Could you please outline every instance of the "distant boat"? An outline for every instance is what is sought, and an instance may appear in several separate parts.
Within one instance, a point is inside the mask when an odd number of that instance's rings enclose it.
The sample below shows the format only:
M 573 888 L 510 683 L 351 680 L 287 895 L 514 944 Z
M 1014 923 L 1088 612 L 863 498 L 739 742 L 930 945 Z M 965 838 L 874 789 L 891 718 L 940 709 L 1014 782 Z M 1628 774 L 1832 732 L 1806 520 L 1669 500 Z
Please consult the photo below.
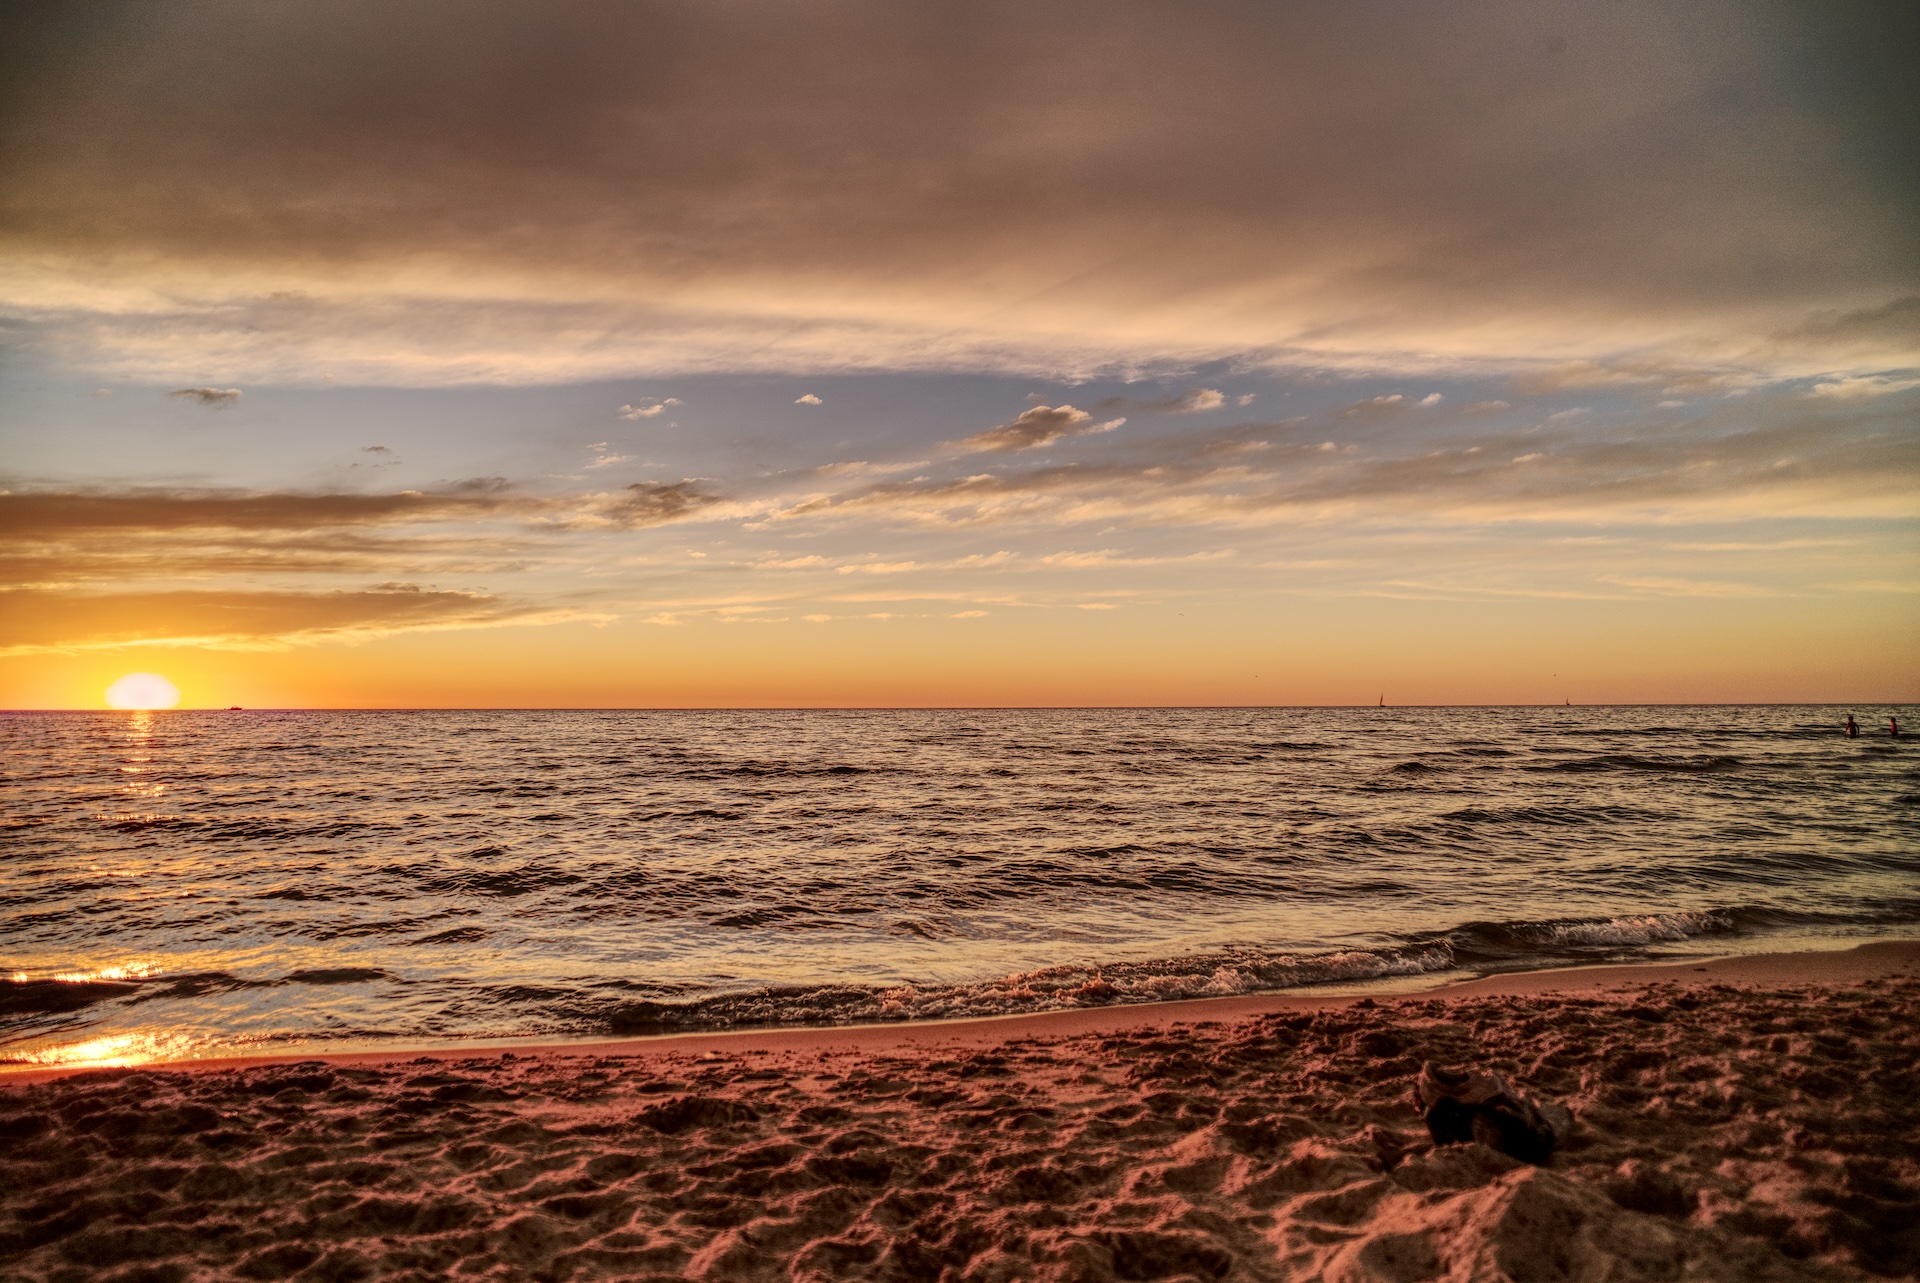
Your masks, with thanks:
M 1379 698 L 1379 707 L 1384 707 L 1384 697 L 1383 692 Z
M 241 706 L 229 706 L 228 711 L 244 711 Z

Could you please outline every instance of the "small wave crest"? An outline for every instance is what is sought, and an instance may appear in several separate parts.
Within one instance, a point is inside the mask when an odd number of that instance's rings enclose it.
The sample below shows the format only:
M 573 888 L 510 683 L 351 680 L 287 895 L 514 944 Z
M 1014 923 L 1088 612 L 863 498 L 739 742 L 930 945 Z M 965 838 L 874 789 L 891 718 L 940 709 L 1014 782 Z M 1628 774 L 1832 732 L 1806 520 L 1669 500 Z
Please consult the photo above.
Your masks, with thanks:
M 1482 974 L 1642 959 L 1700 938 L 1743 935 L 1791 925 L 1778 911 L 1737 907 L 1578 919 L 1468 923 L 1446 930 L 1407 937 L 1399 944 L 1316 954 L 1248 949 L 1137 962 L 1055 966 L 970 984 L 880 986 L 833 985 L 772 987 L 681 1001 L 642 1001 L 625 1003 L 607 1014 L 606 1026 L 617 1034 L 652 1034 L 745 1026 L 830 1024 L 990 1017 L 1078 1008 L 1213 998 L 1462 971 Z M 1831 915 L 1788 915 L 1795 919 L 1829 921 Z
M 1684 942 L 1698 937 L 1738 933 L 1759 925 L 1738 909 L 1729 909 L 1615 916 L 1604 918 L 1508 922 L 1473 922 L 1424 938 L 1444 941 L 1464 966 L 1498 967 L 1520 962 L 1548 965 L 1557 960 L 1585 961 L 1595 952 L 1605 954 Z
M 1102 965 L 1062 965 L 1009 975 L 985 982 L 941 985 L 860 986 L 840 985 L 773 987 L 682 1002 L 645 1001 L 626 1004 L 610 1014 L 608 1024 L 615 1033 L 644 1034 L 751 1025 L 819 1024 L 991 1017 L 1078 1008 L 1209 998 L 1430 973 L 1455 968 L 1453 953 L 1443 941 L 1425 944 L 1315 954 L 1269 953 L 1251 950 Z
M 1621 770 L 1689 774 L 1714 773 L 1738 769 L 1745 765 L 1741 758 L 1725 755 L 1660 755 L 1607 753 L 1532 766 L 1522 768 L 1537 772 L 1595 773 Z

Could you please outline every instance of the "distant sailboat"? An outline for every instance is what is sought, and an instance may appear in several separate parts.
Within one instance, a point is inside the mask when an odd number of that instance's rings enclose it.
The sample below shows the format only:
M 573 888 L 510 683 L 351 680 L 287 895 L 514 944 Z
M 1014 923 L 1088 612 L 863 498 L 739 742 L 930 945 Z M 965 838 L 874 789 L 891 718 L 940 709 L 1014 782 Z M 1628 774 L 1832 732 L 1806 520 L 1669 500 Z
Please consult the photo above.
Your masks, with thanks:
M 1382 693 L 1379 698 L 1379 707 L 1384 707 L 1384 694 Z

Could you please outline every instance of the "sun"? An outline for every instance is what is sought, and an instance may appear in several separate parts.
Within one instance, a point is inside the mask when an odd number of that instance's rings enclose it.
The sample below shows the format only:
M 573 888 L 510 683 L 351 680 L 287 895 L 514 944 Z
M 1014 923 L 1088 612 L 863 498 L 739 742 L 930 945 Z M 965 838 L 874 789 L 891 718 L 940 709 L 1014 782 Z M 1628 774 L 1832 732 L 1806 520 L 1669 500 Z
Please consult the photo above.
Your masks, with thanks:
M 180 693 L 177 687 L 165 677 L 151 673 L 132 673 L 122 677 L 110 685 L 105 692 L 105 701 L 109 707 L 122 710 L 150 710 L 171 708 L 179 703 Z

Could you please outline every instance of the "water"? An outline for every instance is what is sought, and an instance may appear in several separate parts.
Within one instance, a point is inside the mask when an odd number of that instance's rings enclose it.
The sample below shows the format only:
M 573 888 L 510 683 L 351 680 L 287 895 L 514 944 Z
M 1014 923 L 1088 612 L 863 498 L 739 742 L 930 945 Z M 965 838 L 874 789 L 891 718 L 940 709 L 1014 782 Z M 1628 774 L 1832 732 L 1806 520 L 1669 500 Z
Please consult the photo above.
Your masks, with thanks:
M 0 1009 L 0 1061 L 18 1065 L 271 1050 L 290 1044 L 604 1035 L 726 1025 L 983 1014 L 1374 980 L 1911 935 L 1920 921 L 1920 756 L 1869 723 L 1857 742 L 1838 735 L 1841 708 L 1646 708 L 676 712 L 604 711 L 17 714 L 0 717 L 5 797 L 0 846 Z

